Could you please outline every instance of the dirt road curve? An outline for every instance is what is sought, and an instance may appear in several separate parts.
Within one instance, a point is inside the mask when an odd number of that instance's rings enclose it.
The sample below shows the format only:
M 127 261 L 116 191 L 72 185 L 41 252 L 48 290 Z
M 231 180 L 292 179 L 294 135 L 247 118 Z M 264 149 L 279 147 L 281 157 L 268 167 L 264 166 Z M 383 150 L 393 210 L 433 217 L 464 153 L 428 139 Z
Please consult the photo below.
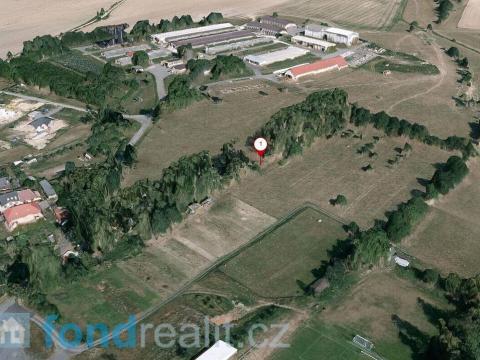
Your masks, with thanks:
M 428 89 L 424 91 L 420 92 L 399 100 L 391 105 L 387 110 L 387 113 L 390 113 L 394 108 L 403 103 L 410 100 L 426 95 L 430 93 L 441 86 L 445 79 L 447 72 L 445 58 L 443 53 L 439 47 L 435 44 L 433 44 L 433 48 L 436 54 L 437 60 L 438 60 L 437 65 L 441 74 L 437 75 L 438 81 Z

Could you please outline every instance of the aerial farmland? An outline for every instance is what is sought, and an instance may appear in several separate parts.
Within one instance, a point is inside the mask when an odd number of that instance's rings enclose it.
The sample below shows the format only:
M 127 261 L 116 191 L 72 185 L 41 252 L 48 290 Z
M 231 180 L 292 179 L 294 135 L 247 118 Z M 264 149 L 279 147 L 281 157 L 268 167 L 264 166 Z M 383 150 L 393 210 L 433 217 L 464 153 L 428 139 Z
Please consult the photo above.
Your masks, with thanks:
M 476 346 L 480 290 L 478 254 L 480 102 L 480 33 L 475 22 L 478 1 L 365 0 L 356 2 L 324 0 L 247 2 L 203 1 L 159 2 L 122 0 L 110 3 L 95 0 L 60 6 L 53 0 L 42 5 L 8 4 L 12 15 L 0 28 L 3 50 L 0 61 L 0 316 L 6 336 L 0 338 L 0 358 L 40 359 L 280 360 L 333 359 L 419 360 L 442 359 L 480 359 Z

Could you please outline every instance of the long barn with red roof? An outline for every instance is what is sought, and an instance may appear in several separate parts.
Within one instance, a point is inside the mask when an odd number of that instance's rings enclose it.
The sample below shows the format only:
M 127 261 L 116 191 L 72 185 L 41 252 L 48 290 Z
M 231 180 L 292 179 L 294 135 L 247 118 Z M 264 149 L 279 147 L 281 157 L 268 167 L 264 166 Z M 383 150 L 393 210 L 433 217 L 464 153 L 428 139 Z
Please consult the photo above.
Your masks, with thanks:
M 313 75 L 320 73 L 337 69 L 337 71 L 348 67 L 348 64 L 344 58 L 340 56 L 336 56 L 331 58 L 317 61 L 313 63 L 296 66 L 291 68 L 285 72 L 285 76 L 290 78 L 296 80 L 304 76 Z

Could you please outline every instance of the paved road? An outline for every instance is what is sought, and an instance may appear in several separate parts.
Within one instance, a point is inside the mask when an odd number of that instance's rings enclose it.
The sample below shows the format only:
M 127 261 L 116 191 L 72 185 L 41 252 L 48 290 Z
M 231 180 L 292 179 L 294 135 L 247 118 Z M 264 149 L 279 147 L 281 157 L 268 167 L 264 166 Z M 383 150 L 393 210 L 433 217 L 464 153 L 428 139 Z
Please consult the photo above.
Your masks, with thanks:
M 151 127 L 152 123 L 152 122 L 151 118 L 145 115 L 130 115 L 122 114 L 125 118 L 139 122 L 141 124 L 141 128 L 133 135 L 129 142 L 130 145 L 135 146 L 138 142 L 144 135 L 149 128 Z
M 57 106 L 65 108 L 68 108 L 83 112 L 84 112 L 88 111 L 84 108 L 68 104 L 61 103 L 52 101 L 37 97 L 25 95 L 20 93 L 18 93 L 2 90 L 1 92 L 8 95 L 18 97 L 23 99 L 28 100 L 34 101 Z
M 159 64 L 155 64 L 145 69 L 153 75 L 156 81 L 156 85 L 158 98 L 160 100 L 164 98 L 167 94 L 164 83 L 164 79 L 168 76 L 170 75 L 170 74 L 167 68 Z

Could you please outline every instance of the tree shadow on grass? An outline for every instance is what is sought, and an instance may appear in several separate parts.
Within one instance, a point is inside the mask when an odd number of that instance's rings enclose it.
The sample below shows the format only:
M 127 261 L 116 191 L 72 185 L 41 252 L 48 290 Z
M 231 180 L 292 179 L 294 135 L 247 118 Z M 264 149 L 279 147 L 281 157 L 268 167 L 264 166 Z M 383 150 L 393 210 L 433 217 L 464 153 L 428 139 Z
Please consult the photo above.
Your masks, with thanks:
M 430 323 L 436 327 L 438 327 L 440 318 L 441 319 L 445 319 L 446 320 L 452 316 L 454 311 L 441 309 L 427 302 L 421 298 L 418 298 L 417 301 L 427 318 Z
M 431 180 L 430 179 L 418 178 L 416 179 L 418 183 L 419 184 L 424 187 L 426 187 L 430 182 L 431 184 Z
M 412 324 L 407 321 L 402 319 L 397 315 L 392 315 L 392 320 L 399 332 L 399 338 L 405 345 L 409 346 L 412 351 L 412 360 L 424 360 L 426 351 L 427 351 L 430 340 L 430 336 L 422 331 Z
M 480 123 L 476 122 L 471 122 L 469 123 L 470 129 L 470 136 L 474 139 L 479 139 L 480 137 Z

